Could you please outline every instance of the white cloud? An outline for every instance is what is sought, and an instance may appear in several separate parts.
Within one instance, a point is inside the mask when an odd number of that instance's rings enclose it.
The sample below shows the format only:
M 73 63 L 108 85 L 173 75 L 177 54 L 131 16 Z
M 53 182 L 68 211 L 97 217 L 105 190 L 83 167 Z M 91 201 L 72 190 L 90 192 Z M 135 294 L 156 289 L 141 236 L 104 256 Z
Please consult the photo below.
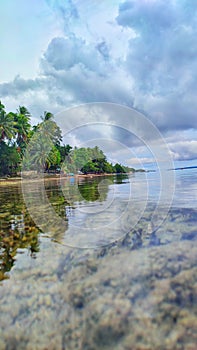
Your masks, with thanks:
M 161 0 L 155 1 L 137 1 L 126 1 L 120 5 L 119 15 L 116 20 L 122 27 L 129 27 L 136 31 L 137 37 L 130 40 L 128 49 L 126 62 L 128 70 L 134 79 L 135 92 L 134 101 L 135 106 L 145 111 L 162 130 L 169 129 L 185 129 L 197 126 L 197 120 L 195 112 L 197 105 L 196 94 L 197 82 L 196 78 L 197 66 L 196 55 L 197 57 L 197 43 L 196 39 L 197 34 L 196 17 L 196 1 L 191 1 L 188 5 L 188 1 L 165 1 Z
M 0 95 L 7 106 L 14 107 L 23 104 L 29 108 L 35 117 L 47 110 L 56 113 L 64 109 L 81 103 L 92 102 L 112 102 L 129 106 L 133 106 L 145 113 L 162 132 L 169 137 L 169 133 L 173 133 L 177 130 L 186 130 L 197 128 L 197 120 L 196 116 L 197 104 L 196 94 L 197 86 L 197 36 L 196 1 L 172 0 L 168 1 L 160 0 L 131 0 L 125 1 L 117 0 L 106 5 L 104 1 L 91 3 L 87 0 L 83 4 L 76 0 L 66 2 L 62 0 L 45 0 L 62 27 L 61 35 L 56 35 L 51 39 L 40 60 L 40 69 L 35 79 L 25 79 L 21 76 L 17 76 L 10 82 L 0 84 Z M 183 141 L 185 148 L 173 141 L 171 147 L 174 157 L 178 159 L 183 155 L 184 159 L 195 156 L 195 152 L 187 139 Z M 125 133 L 119 131 L 113 133 L 121 143 L 123 139 L 129 146 L 138 146 L 139 142 Z
M 196 159 L 197 157 L 197 140 L 183 140 L 185 141 L 180 141 L 169 144 L 170 150 L 171 148 L 171 153 L 175 161 L 176 160 L 189 160 Z

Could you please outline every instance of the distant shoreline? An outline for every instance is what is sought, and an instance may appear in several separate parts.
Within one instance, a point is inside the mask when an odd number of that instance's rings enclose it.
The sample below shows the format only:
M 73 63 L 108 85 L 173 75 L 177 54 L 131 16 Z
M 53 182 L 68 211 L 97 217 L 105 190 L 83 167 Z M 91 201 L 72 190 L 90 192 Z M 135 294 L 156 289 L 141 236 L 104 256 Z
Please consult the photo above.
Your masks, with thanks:
M 184 167 L 178 167 L 171 170 L 181 170 L 192 169 L 196 169 L 197 167 L 197 166 L 188 166 Z

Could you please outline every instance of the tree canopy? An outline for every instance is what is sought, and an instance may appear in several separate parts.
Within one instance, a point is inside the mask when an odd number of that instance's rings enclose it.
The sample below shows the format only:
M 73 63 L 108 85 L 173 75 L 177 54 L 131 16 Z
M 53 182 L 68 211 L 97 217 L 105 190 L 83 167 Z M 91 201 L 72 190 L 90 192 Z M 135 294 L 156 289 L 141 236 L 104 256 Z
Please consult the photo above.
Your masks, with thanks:
M 124 173 L 131 171 L 132 169 L 117 163 L 114 165 L 108 162 L 106 156 L 98 146 L 92 148 L 88 147 L 74 148 L 68 144 L 62 144 L 62 133 L 55 121 L 52 113 L 45 111 L 40 122 L 36 125 L 31 126 L 31 115 L 25 106 L 19 106 L 16 112 L 6 112 L 5 107 L 0 100 L 0 176 L 4 176 L 8 175 L 13 176 L 17 174 L 21 169 L 21 163 L 28 170 L 34 170 L 48 172 L 60 172 L 77 174 L 81 173 L 85 174 Z

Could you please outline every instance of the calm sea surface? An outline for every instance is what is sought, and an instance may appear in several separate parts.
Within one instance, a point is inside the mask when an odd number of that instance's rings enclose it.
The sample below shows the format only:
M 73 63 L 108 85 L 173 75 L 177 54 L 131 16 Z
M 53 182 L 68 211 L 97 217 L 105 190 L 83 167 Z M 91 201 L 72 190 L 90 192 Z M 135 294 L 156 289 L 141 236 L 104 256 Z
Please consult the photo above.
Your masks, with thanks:
M 197 293 L 197 250 L 196 246 L 197 232 L 197 169 L 189 169 L 163 172 L 161 181 L 159 172 L 137 173 L 127 176 L 111 176 L 86 178 L 46 179 L 42 182 L 35 180 L 0 185 L 0 315 L 0 349 L 152 349 L 182 349 L 194 350 L 197 343 Z

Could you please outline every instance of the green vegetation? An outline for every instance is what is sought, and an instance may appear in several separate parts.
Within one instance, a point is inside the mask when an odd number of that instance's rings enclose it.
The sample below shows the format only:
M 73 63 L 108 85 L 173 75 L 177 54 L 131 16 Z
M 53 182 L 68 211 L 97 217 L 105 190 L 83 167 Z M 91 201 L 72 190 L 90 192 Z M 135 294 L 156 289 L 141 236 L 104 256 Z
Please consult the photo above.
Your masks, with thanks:
M 68 156 L 67 156 L 63 166 L 66 172 L 78 173 L 82 172 L 84 174 L 101 174 L 108 173 L 106 174 L 121 173 L 125 173 L 130 172 L 130 168 L 121 166 L 123 165 L 117 164 L 113 165 L 107 161 L 106 155 L 103 152 L 97 145 L 93 148 L 75 148 L 69 152 Z
M 7 113 L 4 106 L 0 101 L 0 176 L 16 176 L 20 169 L 23 162 L 23 170 L 35 170 L 38 172 L 56 173 L 60 172 L 77 174 L 81 173 L 86 174 L 102 174 L 106 173 L 110 174 L 115 173 L 119 174 L 134 171 L 134 169 L 117 164 L 113 165 L 107 161 L 106 156 L 101 149 L 97 146 L 93 148 L 73 148 L 69 145 L 62 145 L 62 135 L 60 129 L 54 120 L 53 114 L 49 112 L 45 112 L 41 118 L 41 122 L 31 127 L 31 116 L 28 110 L 24 106 L 20 106 L 15 113 L 11 112 Z

